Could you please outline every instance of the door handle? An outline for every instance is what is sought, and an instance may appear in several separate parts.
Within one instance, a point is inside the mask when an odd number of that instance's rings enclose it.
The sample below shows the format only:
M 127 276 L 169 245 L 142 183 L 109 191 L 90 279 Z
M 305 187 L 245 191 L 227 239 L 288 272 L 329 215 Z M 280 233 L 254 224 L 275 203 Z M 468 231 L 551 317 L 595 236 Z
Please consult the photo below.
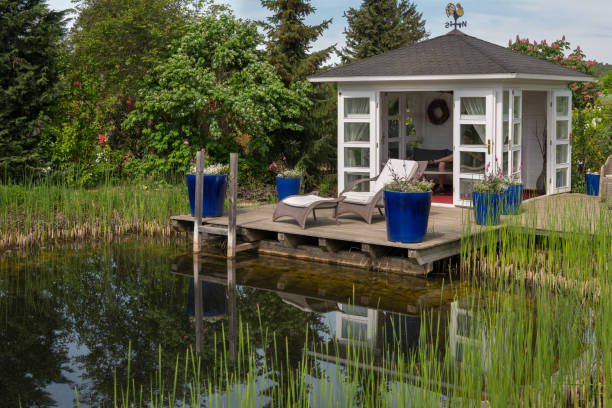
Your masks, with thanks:
M 487 142 L 487 147 L 489 156 L 491 153 L 491 141 L 490 138 Z

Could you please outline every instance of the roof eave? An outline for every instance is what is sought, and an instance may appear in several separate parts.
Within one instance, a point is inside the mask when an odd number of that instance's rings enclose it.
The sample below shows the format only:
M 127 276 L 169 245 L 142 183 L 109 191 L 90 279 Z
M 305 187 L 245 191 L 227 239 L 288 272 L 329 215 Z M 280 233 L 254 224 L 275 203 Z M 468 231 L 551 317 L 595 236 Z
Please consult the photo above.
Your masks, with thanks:
M 592 76 L 536 74 L 505 73 L 499 74 L 465 74 L 443 75 L 418 75 L 396 76 L 352 76 L 322 77 L 312 76 L 307 78 L 310 82 L 317 83 L 342 82 L 379 82 L 402 81 L 445 81 L 468 80 L 499 80 L 516 79 L 539 80 L 566 82 L 589 82 L 594 80 Z

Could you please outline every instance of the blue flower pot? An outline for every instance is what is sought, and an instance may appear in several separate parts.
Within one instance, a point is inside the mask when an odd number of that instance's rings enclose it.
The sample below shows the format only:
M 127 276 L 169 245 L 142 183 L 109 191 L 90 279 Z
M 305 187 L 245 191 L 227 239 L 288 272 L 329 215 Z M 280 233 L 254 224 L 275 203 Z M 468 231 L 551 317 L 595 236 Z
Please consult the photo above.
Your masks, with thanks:
M 586 184 L 587 194 L 593 196 L 598 196 L 599 194 L 600 176 L 599 174 L 586 174 L 585 176 L 586 180 Z
M 223 215 L 224 204 L 226 195 L 227 175 L 204 175 L 203 190 L 203 196 L 202 217 L 218 217 Z M 187 174 L 187 181 L 191 214 L 193 216 L 195 216 L 195 200 L 196 178 L 196 174 Z
M 472 192 L 472 201 L 474 210 L 475 220 L 477 225 L 494 225 L 498 224 L 501 210 L 500 201 L 500 194 L 496 193 L 484 193 Z
M 516 215 L 520 213 L 523 193 L 523 184 L 517 185 L 509 185 L 507 189 L 503 192 L 502 199 L 502 214 L 507 215 Z
M 299 194 L 301 185 L 302 177 L 292 178 L 276 177 L 278 201 L 281 201 L 285 198 L 289 196 Z
M 382 192 L 384 197 L 386 223 L 388 240 L 398 242 L 410 243 L 423 241 L 427 231 L 428 221 L 432 199 L 432 192 L 410 193 L 387 191 Z

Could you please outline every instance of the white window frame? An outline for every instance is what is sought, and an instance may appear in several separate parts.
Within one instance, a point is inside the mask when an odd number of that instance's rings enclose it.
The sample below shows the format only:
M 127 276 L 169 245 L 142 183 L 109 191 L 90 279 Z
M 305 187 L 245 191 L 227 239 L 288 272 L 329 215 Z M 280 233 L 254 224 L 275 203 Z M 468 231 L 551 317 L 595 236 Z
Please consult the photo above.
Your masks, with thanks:
M 547 166 L 548 183 L 547 184 L 547 194 L 556 194 L 571 191 L 571 161 L 572 153 L 571 145 L 572 115 L 572 93 L 568 90 L 552 90 L 549 94 L 549 101 L 548 105 L 551 109 L 549 114 L 548 137 Z M 567 139 L 563 140 L 558 140 L 557 129 L 557 120 L 563 120 L 568 122 L 568 130 Z M 556 150 L 559 145 L 567 145 L 567 163 L 560 164 L 556 163 Z M 557 97 L 568 97 L 568 108 L 567 115 L 557 115 Z M 559 170 L 566 170 L 566 185 L 562 187 L 556 187 L 556 172 Z
M 470 90 L 455 90 L 453 94 L 454 103 L 453 126 L 453 203 L 457 206 L 472 206 L 471 200 L 462 200 L 460 196 L 460 182 L 462 179 L 473 180 L 483 179 L 484 174 L 462 173 L 460 163 L 460 152 L 468 152 L 485 153 L 485 168 L 492 165 L 492 157 L 494 156 L 495 148 L 494 118 L 496 112 L 494 104 L 494 94 L 493 89 L 482 89 L 480 90 L 472 89 Z M 486 101 L 486 113 L 484 117 L 462 118 L 460 113 L 461 109 L 460 102 L 462 97 L 485 97 Z M 483 145 L 462 145 L 461 139 L 460 130 L 462 124 L 474 124 L 485 125 L 486 141 L 487 143 Z
M 338 158 L 338 194 L 345 189 L 345 174 L 368 174 L 370 178 L 378 175 L 378 144 L 377 121 L 379 115 L 378 102 L 379 92 L 369 91 L 343 90 L 341 88 L 338 93 L 338 150 L 337 154 Z M 345 159 L 344 155 L 346 147 L 369 148 L 369 167 L 345 167 Z M 351 123 L 369 123 L 369 141 L 365 142 L 344 142 L 344 124 Z M 344 103 L 346 98 L 369 98 L 369 114 L 344 118 Z

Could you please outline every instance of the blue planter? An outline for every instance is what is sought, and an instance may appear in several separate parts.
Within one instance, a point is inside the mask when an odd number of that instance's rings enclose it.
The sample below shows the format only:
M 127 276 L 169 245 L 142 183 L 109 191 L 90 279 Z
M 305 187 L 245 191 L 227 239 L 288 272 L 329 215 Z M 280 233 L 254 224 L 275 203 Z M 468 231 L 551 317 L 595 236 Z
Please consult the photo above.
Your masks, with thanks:
M 388 240 L 398 242 L 420 242 L 424 239 L 427 229 L 432 197 L 432 192 L 414 193 L 408 193 L 388 191 L 383 192 L 384 197 L 385 211 Z
M 472 200 L 476 224 L 481 225 L 494 225 L 498 224 L 501 210 L 500 201 L 500 194 L 496 193 L 484 193 L 472 192 Z
M 516 215 L 520 213 L 523 194 L 523 184 L 517 185 L 509 185 L 507 189 L 503 192 L 502 199 L 502 214 L 507 215 Z
M 586 180 L 586 184 L 587 194 L 593 196 L 598 196 L 599 194 L 600 176 L 599 174 L 586 174 L 585 176 Z
M 223 215 L 224 204 L 225 202 L 227 179 L 227 175 L 204 175 L 203 190 L 203 196 L 202 217 L 218 217 Z M 196 174 L 187 174 L 187 181 L 191 214 L 193 216 L 195 216 L 195 204 Z
M 299 194 L 301 185 L 302 177 L 294 178 L 290 178 L 276 177 L 278 201 L 281 201 L 285 198 L 289 196 Z

